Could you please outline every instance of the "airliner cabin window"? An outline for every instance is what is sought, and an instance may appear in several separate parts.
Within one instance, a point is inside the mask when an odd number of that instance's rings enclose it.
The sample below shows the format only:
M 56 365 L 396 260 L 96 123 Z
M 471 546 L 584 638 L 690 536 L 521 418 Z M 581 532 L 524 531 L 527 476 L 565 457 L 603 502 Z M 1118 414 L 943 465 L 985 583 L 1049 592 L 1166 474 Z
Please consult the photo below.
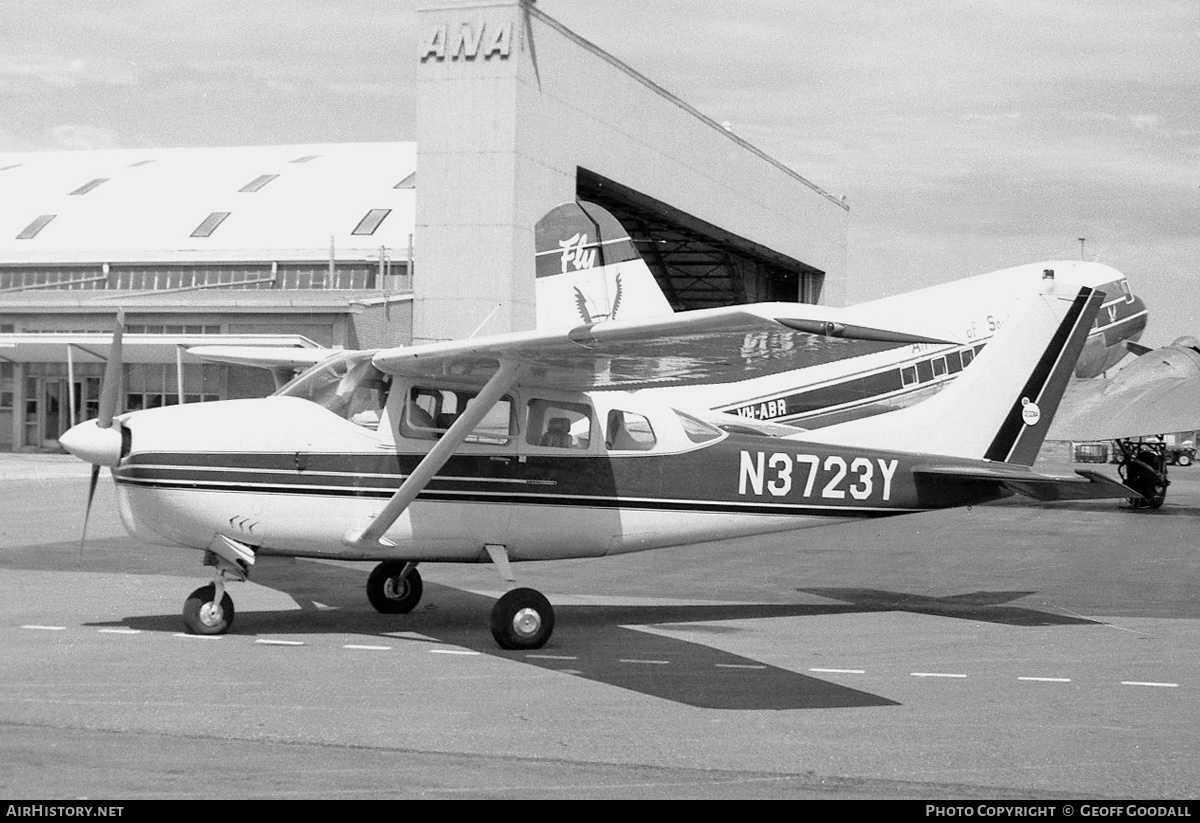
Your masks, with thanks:
M 532 445 L 561 449 L 588 449 L 591 442 L 591 408 L 584 404 L 537 399 L 530 402 L 528 408 L 527 442 Z
M 477 393 L 470 390 L 415 386 L 411 388 L 400 425 L 400 432 L 405 437 L 421 439 L 436 439 L 441 437 L 474 399 Z M 512 416 L 512 404 L 510 398 L 501 398 L 463 442 L 496 445 L 506 445 L 515 431 Z
M 656 442 L 655 434 L 647 418 L 639 414 L 621 410 L 611 410 L 608 415 L 606 429 L 606 445 L 609 450 L 618 451 L 639 451 L 652 449 Z

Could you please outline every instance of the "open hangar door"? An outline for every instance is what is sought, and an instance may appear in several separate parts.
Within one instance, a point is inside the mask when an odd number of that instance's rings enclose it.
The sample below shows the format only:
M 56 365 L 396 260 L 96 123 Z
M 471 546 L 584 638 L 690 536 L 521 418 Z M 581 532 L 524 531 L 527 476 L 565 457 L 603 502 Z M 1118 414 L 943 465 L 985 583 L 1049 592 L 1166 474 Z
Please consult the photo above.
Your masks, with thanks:
M 675 311 L 768 301 L 818 303 L 825 272 L 713 225 L 630 188 L 580 167 L 577 172 L 577 198 L 603 206 L 622 223 Z

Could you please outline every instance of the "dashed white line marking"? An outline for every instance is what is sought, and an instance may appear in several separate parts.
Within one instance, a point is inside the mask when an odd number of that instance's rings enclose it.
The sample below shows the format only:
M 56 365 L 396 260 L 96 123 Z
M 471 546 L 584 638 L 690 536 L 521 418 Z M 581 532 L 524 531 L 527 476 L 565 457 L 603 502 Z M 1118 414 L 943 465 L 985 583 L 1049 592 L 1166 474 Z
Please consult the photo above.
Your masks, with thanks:
M 638 664 L 661 665 L 669 665 L 670 661 L 664 660 L 638 659 L 619 659 L 620 663 Z
M 61 631 L 65 630 L 66 626 L 34 625 L 22 625 L 21 628 L 26 629 L 34 630 L 57 631 Z
M 810 668 L 808 671 L 816 673 L 829 673 L 852 674 L 865 674 L 865 670 L 859 669 L 829 668 Z
M 577 660 L 578 656 L 542 654 L 528 654 L 524 656 L 528 659 L 566 660 Z
M 718 668 L 742 669 L 765 670 L 767 666 L 760 664 L 738 664 L 718 663 L 714 666 Z
M 1071 678 L 1055 677 L 1023 676 L 1019 676 L 1017 679 L 1021 681 L 1036 682 L 1068 683 L 1071 682 Z
M 430 652 L 434 654 L 477 656 L 481 654 L 480 652 L 469 650 L 443 649 L 431 649 Z
M 133 635 L 140 634 L 141 630 L 126 628 L 103 628 L 96 630 L 100 633 L 128 635 Z
M 1131 681 L 1130 681 L 1121 681 L 1121 685 L 1140 686 L 1171 688 L 1176 688 L 1180 685 L 1178 683 L 1166 682 Z
M 286 646 L 301 646 L 306 645 L 301 641 L 283 640 L 259 638 L 255 640 L 255 644 Z
M 944 678 L 963 679 L 967 678 L 967 674 L 955 673 L 918 672 L 914 672 L 909 675 L 914 677 L 935 678 Z
M 172 634 L 174 637 L 204 640 L 219 640 L 223 639 L 223 635 L 199 635 L 182 632 Z
M 387 651 L 392 649 L 392 646 L 373 645 L 345 644 L 342 648 L 353 650 L 370 650 Z

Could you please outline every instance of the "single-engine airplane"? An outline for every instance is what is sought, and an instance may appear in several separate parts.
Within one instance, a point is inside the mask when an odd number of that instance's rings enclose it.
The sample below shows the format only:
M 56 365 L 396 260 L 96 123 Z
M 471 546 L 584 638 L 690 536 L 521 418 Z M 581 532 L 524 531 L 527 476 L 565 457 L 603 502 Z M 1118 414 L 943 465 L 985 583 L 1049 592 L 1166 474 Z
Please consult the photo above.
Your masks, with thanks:
M 93 465 L 89 509 L 101 466 L 111 467 L 122 521 L 133 536 L 148 543 L 199 549 L 214 578 L 187 597 L 183 611 L 185 629 L 196 634 L 227 632 L 235 616 L 226 582 L 245 580 L 258 557 L 272 555 L 375 561 L 366 596 L 380 613 L 408 613 L 423 595 L 419 562 L 492 562 L 510 588 L 491 610 L 492 636 L 505 649 L 538 649 L 552 636 L 555 614 L 545 595 L 515 584 L 515 562 L 592 557 L 973 504 L 1021 492 L 1043 500 L 1130 496 L 1128 488 L 1093 471 L 1060 478 L 1034 472 L 1031 467 L 1104 297 L 1096 289 L 1058 289 L 1047 279 L 1045 292 L 1012 318 L 967 371 L 933 399 L 900 411 L 787 437 L 730 433 L 630 389 L 778 372 L 834 351 L 849 356 L 914 339 L 887 329 L 816 324 L 803 307 L 772 304 L 705 310 L 637 321 L 608 320 L 579 326 L 341 355 L 315 365 L 271 397 L 149 409 L 117 415 L 114 385 L 120 368 L 120 321 L 114 335 L 99 417 L 71 428 L 59 441 L 70 452 Z

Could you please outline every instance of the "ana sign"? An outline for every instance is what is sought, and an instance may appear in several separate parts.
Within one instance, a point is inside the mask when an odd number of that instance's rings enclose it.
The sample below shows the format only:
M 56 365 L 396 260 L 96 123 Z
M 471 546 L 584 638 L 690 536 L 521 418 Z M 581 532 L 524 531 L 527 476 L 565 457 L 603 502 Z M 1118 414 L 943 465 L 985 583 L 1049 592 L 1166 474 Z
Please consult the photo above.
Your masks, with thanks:
M 511 22 L 501 24 L 481 22 L 477 24 L 463 22 L 455 26 L 444 24 L 434 26 L 423 39 L 420 51 L 420 60 L 424 62 L 431 58 L 442 61 L 448 58 L 452 60 L 473 60 L 481 56 L 484 60 L 496 57 L 504 59 L 510 56 L 513 26 Z

